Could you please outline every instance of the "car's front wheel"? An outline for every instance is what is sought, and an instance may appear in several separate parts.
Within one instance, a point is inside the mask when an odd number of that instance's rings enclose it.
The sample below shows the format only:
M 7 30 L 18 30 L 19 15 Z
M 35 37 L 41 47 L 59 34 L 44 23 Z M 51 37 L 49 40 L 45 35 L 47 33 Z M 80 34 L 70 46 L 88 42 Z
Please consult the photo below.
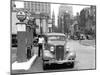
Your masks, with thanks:
M 64 67 L 65 66 L 69 68 L 74 68 L 74 62 L 66 62 L 68 63 L 64 63 Z

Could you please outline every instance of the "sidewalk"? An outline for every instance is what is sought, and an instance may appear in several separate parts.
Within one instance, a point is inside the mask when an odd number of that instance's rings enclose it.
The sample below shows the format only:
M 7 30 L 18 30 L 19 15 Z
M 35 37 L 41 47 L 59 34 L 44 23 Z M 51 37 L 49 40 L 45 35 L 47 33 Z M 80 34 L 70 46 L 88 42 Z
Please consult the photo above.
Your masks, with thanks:
M 95 40 L 81 40 L 80 43 L 81 44 L 85 46 L 93 46 L 94 48 L 95 44 Z
M 17 55 L 16 56 L 17 51 L 16 50 L 15 52 L 15 48 L 12 48 L 12 58 L 11 56 L 12 62 L 12 70 L 28 70 L 37 58 L 38 52 L 38 48 L 37 47 L 33 47 L 32 50 L 32 58 L 29 60 L 28 61 L 19 63 L 16 61 Z M 17 50 L 17 47 L 16 49 Z
M 17 61 L 12 64 L 12 70 L 26 70 L 30 69 L 31 65 L 33 64 L 37 57 L 37 55 L 35 53 L 33 57 L 32 55 L 32 58 L 26 62 L 24 62 L 18 63 Z
M 17 57 L 17 48 L 13 48 L 15 47 L 11 48 L 11 61 L 12 59 L 11 63 L 15 62 Z M 38 47 L 33 47 L 32 52 L 32 57 L 34 54 L 38 54 Z

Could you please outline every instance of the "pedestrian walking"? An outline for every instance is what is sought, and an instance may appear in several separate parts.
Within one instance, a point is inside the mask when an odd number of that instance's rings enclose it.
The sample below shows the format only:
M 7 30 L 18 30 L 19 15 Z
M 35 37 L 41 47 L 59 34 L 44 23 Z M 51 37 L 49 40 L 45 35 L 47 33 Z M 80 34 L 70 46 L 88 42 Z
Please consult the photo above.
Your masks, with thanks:
M 40 56 L 42 48 L 43 49 L 44 37 L 41 35 L 39 35 L 38 42 L 38 48 L 39 46 L 38 53 L 39 58 Z

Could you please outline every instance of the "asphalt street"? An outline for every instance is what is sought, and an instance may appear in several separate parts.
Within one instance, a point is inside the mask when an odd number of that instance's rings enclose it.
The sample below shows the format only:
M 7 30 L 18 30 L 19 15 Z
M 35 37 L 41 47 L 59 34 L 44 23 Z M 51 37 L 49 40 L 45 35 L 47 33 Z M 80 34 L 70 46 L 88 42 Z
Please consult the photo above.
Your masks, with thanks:
M 72 50 L 74 49 L 76 53 L 76 58 L 75 67 L 74 68 L 70 68 L 64 67 L 63 69 L 63 67 L 60 69 L 52 69 L 54 70 L 50 69 L 49 70 L 47 69 L 48 70 L 43 70 L 43 66 L 42 68 L 43 65 L 42 64 L 43 60 L 42 62 L 42 57 L 38 57 L 34 63 L 32 65 L 30 69 L 26 71 L 23 70 L 19 71 L 21 70 L 17 71 L 11 71 L 14 73 L 27 73 L 42 72 L 55 71 L 59 71 L 63 70 L 61 71 L 66 70 L 64 71 L 72 70 L 76 70 L 91 69 L 95 69 L 95 51 L 96 51 L 94 46 L 90 45 L 91 46 L 86 46 L 82 44 L 81 45 L 81 41 L 75 41 L 71 40 L 71 42 L 70 40 L 68 44 L 69 46 Z M 37 55 L 38 52 L 38 48 L 34 48 L 33 50 L 34 50 Z M 63 66 L 62 64 L 61 66 Z

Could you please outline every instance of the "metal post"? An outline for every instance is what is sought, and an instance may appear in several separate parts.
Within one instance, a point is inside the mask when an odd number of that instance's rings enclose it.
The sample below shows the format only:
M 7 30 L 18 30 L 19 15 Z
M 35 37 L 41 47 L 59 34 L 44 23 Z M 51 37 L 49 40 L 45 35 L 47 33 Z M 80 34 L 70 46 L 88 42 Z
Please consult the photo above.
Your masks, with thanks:
M 41 26 L 42 21 L 41 14 L 40 17 L 40 34 L 42 34 L 42 24 Z
M 62 33 L 64 33 L 64 26 L 63 15 L 62 18 Z

